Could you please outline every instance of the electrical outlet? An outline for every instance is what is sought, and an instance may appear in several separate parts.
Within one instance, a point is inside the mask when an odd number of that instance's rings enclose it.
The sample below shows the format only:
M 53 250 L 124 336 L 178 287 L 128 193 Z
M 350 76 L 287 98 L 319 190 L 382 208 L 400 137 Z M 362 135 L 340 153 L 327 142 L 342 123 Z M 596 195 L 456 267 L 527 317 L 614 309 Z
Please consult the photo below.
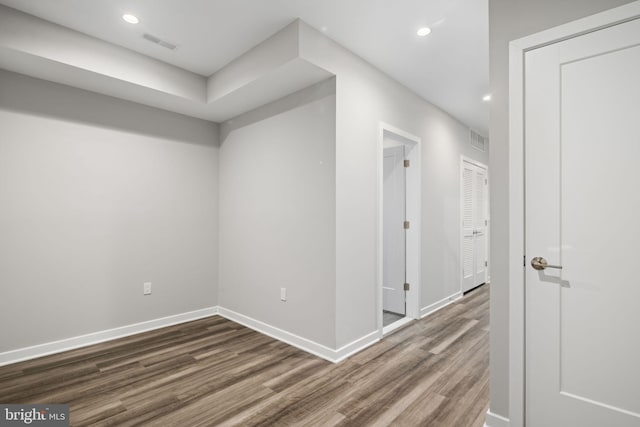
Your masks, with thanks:
M 281 301 L 286 301 L 286 288 L 281 288 L 280 291 L 280 297 Z
M 145 282 L 143 285 L 143 294 L 146 295 L 150 295 L 152 292 L 152 283 L 150 282 Z

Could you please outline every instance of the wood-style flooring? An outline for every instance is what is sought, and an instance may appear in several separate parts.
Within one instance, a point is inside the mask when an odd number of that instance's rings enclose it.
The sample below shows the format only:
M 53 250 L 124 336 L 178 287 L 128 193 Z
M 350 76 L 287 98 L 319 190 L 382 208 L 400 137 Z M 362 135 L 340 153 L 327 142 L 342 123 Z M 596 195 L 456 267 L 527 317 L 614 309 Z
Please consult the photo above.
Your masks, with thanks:
M 306 426 L 416 426 L 481 427 L 488 404 L 489 318 L 489 286 L 485 285 L 451 305 L 386 337 L 380 342 L 338 364 L 330 363 L 218 316 L 178 325 L 0 368 L 0 403 L 70 403 L 71 424 L 75 426 Z

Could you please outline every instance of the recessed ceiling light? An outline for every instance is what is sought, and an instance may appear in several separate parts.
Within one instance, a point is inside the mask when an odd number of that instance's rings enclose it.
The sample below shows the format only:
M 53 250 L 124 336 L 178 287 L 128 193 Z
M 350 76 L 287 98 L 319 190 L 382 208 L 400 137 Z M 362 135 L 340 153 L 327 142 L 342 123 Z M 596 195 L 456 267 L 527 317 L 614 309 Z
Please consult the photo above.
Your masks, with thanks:
M 132 24 L 136 24 L 139 23 L 139 19 L 134 15 L 130 14 L 124 14 L 123 16 L 122 14 L 122 19 L 127 22 Z
M 428 27 L 423 27 L 417 30 L 417 35 L 421 37 L 427 36 L 427 35 L 431 33 L 431 29 Z
M 490 101 L 491 99 L 491 94 L 487 94 L 483 96 L 482 100 L 486 102 Z

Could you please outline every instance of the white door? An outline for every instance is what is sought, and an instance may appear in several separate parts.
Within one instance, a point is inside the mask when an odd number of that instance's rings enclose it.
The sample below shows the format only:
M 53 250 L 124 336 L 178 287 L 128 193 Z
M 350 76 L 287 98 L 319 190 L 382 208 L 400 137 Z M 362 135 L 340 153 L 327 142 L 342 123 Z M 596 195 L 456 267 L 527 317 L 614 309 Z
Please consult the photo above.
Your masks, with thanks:
M 405 315 L 405 296 L 404 285 L 406 277 L 405 272 L 406 263 L 405 252 L 406 247 L 404 223 L 405 219 L 405 204 L 406 192 L 405 187 L 404 146 L 400 145 L 384 149 L 383 172 L 383 310 Z
M 640 20 L 633 20 L 530 51 L 525 54 L 525 259 L 525 340 L 526 426 L 531 427 L 627 427 L 640 426 L 640 280 L 638 276 L 640 231 L 640 175 Z M 538 271 L 531 266 L 533 257 L 542 257 L 550 265 Z
M 486 282 L 487 276 L 487 209 L 486 200 L 488 180 L 486 168 L 476 164 L 463 160 L 462 165 L 462 203 L 461 207 L 462 217 L 462 291 L 465 292 Z

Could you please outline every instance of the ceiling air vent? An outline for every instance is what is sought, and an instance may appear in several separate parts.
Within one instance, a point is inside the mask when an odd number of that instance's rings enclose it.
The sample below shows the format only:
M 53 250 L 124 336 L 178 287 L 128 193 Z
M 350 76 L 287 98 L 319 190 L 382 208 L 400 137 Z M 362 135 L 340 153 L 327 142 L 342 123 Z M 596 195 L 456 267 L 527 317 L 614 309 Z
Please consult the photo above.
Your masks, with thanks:
M 176 45 L 169 42 L 163 40 L 153 35 L 147 33 L 143 33 L 143 38 L 156 44 L 168 49 L 172 50 L 176 49 Z
M 486 145 L 488 142 L 488 138 L 485 137 L 472 130 L 470 130 L 470 140 L 471 146 L 481 151 L 486 151 Z

